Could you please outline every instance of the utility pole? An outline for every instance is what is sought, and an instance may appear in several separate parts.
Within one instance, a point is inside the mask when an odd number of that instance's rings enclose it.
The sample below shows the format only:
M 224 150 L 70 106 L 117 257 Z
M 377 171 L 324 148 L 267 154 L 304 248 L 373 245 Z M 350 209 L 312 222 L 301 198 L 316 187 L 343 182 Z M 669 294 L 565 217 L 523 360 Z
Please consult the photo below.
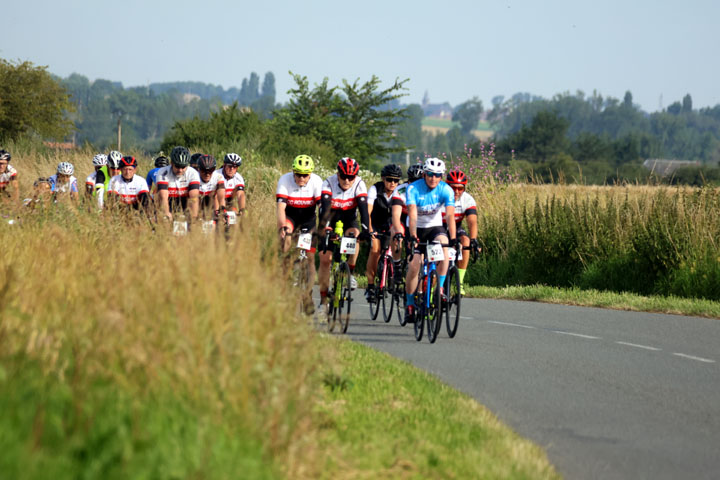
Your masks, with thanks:
M 410 153 L 414 152 L 413 151 L 412 149 L 406 149 L 405 154 L 406 152 L 406 168 L 409 168 L 410 164 Z
M 122 150 L 121 145 L 121 128 L 122 130 L 121 124 L 122 112 L 118 112 L 117 131 L 117 150 L 120 151 Z

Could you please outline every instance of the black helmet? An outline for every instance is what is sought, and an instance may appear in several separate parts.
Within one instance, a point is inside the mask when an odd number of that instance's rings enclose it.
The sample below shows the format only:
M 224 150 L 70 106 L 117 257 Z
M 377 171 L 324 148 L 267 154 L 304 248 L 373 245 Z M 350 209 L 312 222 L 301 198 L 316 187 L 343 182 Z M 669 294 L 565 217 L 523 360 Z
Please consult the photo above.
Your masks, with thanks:
M 190 166 L 196 168 L 200 159 L 203 155 L 203 154 L 198 152 L 191 155 L 190 160 Z
M 402 178 L 402 171 L 400 167 L 394 164 L 390 164 L 384 166 L 381 171 L 381 176 L 384 177 L 398 178 L 398 179 Z
M 9 163 L 11 159 L 11 153 L 4 149 L 1 149 L 0 152 L 0 160 L 7 160 L 8 162 Z
M 190 154 L 187 148 L 180 146 L 175 146 L 171 152 L 171 160 L 173 165 L 183 168 L 188 166 L 190 162 Z
M 169 161 L 167 157 L 163 155 L 159 155 L 155 160 L 154 163 L 155 167 L 160 168 L 165 167 L 169 165 Z
M 198 160 L 198 164 L 199 169 L 207 171 L 214 170 L 216 169 L 216 162 L 215 158 L 211 155 L 203 155 Z
M 408 177 L 408 182 L 412 182 L 422 178 L 424 171 L 422 164 L 416 164 L 410 166 L 407 171 Z

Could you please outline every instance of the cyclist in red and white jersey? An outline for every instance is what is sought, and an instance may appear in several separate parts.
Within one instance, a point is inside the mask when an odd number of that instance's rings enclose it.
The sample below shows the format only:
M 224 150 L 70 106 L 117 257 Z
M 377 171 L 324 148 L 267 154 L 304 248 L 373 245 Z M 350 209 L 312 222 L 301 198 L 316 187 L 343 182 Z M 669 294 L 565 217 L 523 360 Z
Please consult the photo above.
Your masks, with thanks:
M 108 161 L 107 155 L 101 153 L 94 156 L 92 161 L 94 170 L 86 179 L 86 195 L 89 199 L 92 197 L 95 191 L 96 178 L 98 172 L 102 167 L 107 165 Z
M 225 200 L 227 209 L 232 211 L 241 216 L 245 209 L 245 182 L 242 176 L 237 171 L 242 163 L 242 158 L 235 153 L 229 153 L 224 156 L 223 168 L 216 170 L 221 173 L 223 177 L 225 185 Z
M 409 167 L 407 171 L 408 181 L 399 185 L 394 191 L 391 201 L 393 234 L 400 234 L 404 235 L 408 224 L 407 219 L 408 210 L 406 204 L 406 196 L 408 185 L 419 179 L 423 178 L 423 164 L 416 164 Z
M 477 239 L 477 206 L 475 200 L 470 194 L 466 192 L 467 177 L 460 169 L 449 171 L 446 178 L 446 182 L 453 189 L 455 197 L 455 202 L 454 217 L 458 242 L 458 249 L 470 246 L 473 250 L 481 251 Z M 456 262 L 459 274 L 461 289 L 461 295 L 465 293 L 463 283 L 467 268 L 470 258 L 469 251 L 464 251 L 461 259 Z M 463 219 L 467 219 L 467 224 L 469 233 L 461 227 Z M 443 210 L 443 223 L 447 226 L 447 219 Z
M 316 211 L 321 198 L 323 182 L 319 176 L 313 173 L 314 167 L 314 160 L 309 155 L 299 155 L 293 160 L 292 172 L 286 173 L 279 179 L 276 192 L 277 208 L 277 226 L 282 252 L 287 252 L 291 248 L 293 233 L 302 229 L 306 229 L 310 232 L 315 232 L 317 220 Z M 313 273 L 314 278 L 314 262 L 310 262 Z
M 201 182 L 199 190 L 200 204 L 200 215 L 205 223 L 211 220 L 216 224 L 219 218 L 220 212 L 225 210 L 225 181 L 223 175 L 216 168 L 216 159 L 211 155 L 203 155 L 198 159 L 197 168 L 200 175 Z
M 19 202 L 19 185 L 17 180 L 18 176 L 16 169 L 9 164 L 11 157 L 11 153 L 3 149 L 0 152 L 0 195 L 3 198 L 8 198 L 15 202 Z
M 138 164 L 137 160 L 131 156 L 124 156 L 120 161 L 120 175 L 116 175 L 110 180 L 109 189 L 109 206 L 116 205 L 126 205 L 135 210 L 139 210 L 142 206 L 147 215 L 149 214 L 150 202 L 149 189 L 145 178 L 140 175 L 135 174 Z
M 365 182 L 357 175 L 360 168 L 357 161 L 346 156 L 338 162 L 337 173 L 323 181 L 320 211 L 320 235 L 324 236 L 333 230 L 338 220 L 342 221 L 345 235 L 352 234 L 361 240 L 370 239 L 369 226 L 369 217 L 367 205 L 367 188 Z M 320 263 L 318 275 L 318 281 L 320 288 L 321 304 L 325 303 L 329 286 L 330 266 L 332 258 L 332 252 L 321 252 L 320 257 Z M 359 250 L 358 248 L 356 252 L 348 261 L 351 273 L 351 288 L 356 288 L 356 282 L 353 274 Z M 357 215 L 359 209 L 361 222 L 358 230 Z
M 169 220 L 173 220 L 173 212 L 183 212 L 188 210 L 192 221 L 198 219 L 199 207 L 199 189 L 201 183 L 199 173 L 194 169 L 189 167 L 190 155 L 186 147 L 176 146 L 171 153 L 171 165 L 164 167 L 157 173 L 156 180 L 158 187 L 157 199 L 160 212 Z

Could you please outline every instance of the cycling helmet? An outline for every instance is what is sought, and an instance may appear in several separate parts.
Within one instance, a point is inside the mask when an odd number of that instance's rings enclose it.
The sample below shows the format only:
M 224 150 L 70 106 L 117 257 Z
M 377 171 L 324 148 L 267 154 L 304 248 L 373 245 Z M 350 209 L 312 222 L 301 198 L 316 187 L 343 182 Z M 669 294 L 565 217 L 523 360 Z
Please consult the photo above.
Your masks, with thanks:
M 155 159 L 154 164 L 156 168 L 160 168 L 165 167 L 169 165 L 169 161 L 167 157 L 163 155 L 160 155 Z
M 188 166 L 190 162 L 190 154 L 187 148 L 180 146 L 175 146 L 171 152 L 171 158 L 172 164 L 178 167 L 183 168 Z
M 11 159 L 11 153 L 3 149 L 1 149 L 0 152 L 0 160 L 7 160 L 8 162 L 9 163 Z
M 313 172 L 314 168 L 314 161 L 310 156 L 306 155 L 298 155 L 294 160 L 292 165 L 292 169 L 294 173 L 303 174 L 309 174 Z
M 444 161 L 434 157 L 426 159 L 425 163 L 423 168 L 425 173 L 445 174 L 445 165 Z
M 357 175 L 359 171 L 360 167 L 357 161 L 353 159 L 348 157 L 343 157 L 338 163 L 337 168 L 339 172 L 345 175 L 352 176 Z
M 121 159 L 122 159 L 123 155 L 118 151 L 113 150 L 109 152 L 108 157 L 108 164 L 110 167 L 115 169 L 119 168 L 119 164 Z
M 97 167 L 101 167 L 107 165 L 108 161 L 108 159 L 107 155 L 103 154 L 98 154 L 93 157 L 93 162 L 92 160 L 93 165 Z
M 60 162 L 57 167 L 57 172 L 58 174 L 67 175 L 69 176 L 74 174 L 74 167 L 71 163 L 67 162 Z
M 467 185 L 467 176 L 460 170 L 456 169 L 448 172 L 446 182 L 449 184 L 454 184 Z
M 408 182 L 412 182 L 422 178 L 424 172 L 422 164 L 416 164 L 409 167 L 407 171 L 408 178 Z
M 135 157 L 131 156 L 124 156 L 121 160 L 120 164 L 121 168 L 124 167 L 137 167 L 138 163 Z
M 197 167 L 198 163 L 200 159 L 203 155 L 202 153 L 195 153 L 191 155 L 190 160 L 190 166 L 195 167 L 193 168 Z
M 381 177 L 402 178 L 402 171 L 400 167 L 394 164 L 390 164 L 384 166 L 381 171 Z
M 240 167 L 241 163 L 242 163 L 242 159 L 238 154 L 234 153 L 229 153 L 225 155 L 224 160 L 224 164 L 228 164 Z
M 198 165 L 199 169 L 207 171 L 214 170 L 216 169 L 216 162 L 215 158 L 211 155 L 202 155 L 198 161 Z

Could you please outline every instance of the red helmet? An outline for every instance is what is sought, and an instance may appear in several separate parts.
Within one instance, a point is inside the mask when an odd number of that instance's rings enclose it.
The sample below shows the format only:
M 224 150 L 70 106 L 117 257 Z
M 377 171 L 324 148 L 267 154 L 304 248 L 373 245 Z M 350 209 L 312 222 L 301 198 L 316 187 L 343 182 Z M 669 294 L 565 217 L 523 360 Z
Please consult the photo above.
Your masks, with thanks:
M 338 163 L 338 172 L 339 172 L 345 175 L 352 176 L 357 175 L 360 169 L 359 165 L 357 161 L 353 159 L 348 157 L 343 157 Z
M 138 163 L 135 157 L 131 156 L 124 156 L 120 161 L 120 168 L 125 167 L 137 167 Z
M 460 170 L 453 170 L 448 172 L 447 177 L 447 184 L 456 184 L 467 185 L 467 176 Z

